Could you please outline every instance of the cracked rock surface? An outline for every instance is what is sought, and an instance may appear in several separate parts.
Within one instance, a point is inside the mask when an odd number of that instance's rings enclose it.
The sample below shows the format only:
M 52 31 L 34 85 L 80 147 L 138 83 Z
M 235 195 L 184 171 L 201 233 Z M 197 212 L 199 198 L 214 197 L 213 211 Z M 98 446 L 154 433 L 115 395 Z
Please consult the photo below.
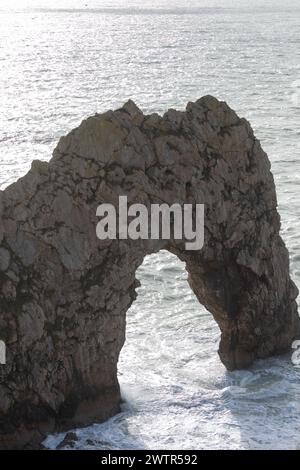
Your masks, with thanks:
M 288 252 L 279 234 L 280 225 L 274 183 L 269 161 L 247 121 L 238 117 L 227 104 L 207 95 L 194 103 L 188 103 L 185 113 L 170 109 L 162 117 L 156 114 L 144 115 L 131 100 L 120 109 L 91 117 L 60 140 L 49 163 L 33 160 L 31 169 L 25 176 L 0 193 L 0 339 L 6 342 L 7 364 L 0 366 L 0 448 L 16 448 L 36 446 L 47 433 L 106 419 L 119 411 L 120 393 L 117 377 L 117 362 L 125 337 L 126 312 L 135 298 L 138 283 L 134 274 L 146 255 L 165 248 L 185 261 L 191 287 L 199 300 L 213 315 L 221 330 L 219 356 L 229 370 L 248 367 L 255 359 L 285 352 L 300 332 L 296 301 L 297 289 L 290 278 Z M 102 203 L 113 203 L 117 208 L 119 195 L 127 195 L 129 204 L 176 203 L 205 204 L 205 243 L 201 251 L 186 251 L 183 240 L 99 240 L 96 235 L 96 207 Z

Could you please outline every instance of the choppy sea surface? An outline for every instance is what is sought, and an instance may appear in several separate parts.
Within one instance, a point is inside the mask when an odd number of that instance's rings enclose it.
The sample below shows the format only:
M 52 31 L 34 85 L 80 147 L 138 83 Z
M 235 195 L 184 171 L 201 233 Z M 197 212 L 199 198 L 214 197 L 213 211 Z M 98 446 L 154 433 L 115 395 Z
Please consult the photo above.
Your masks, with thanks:
M 250 122 L 270 158 L 277 187 L 279 208 L 282 219 L 282 235 L 290 251 L 292 276 L 300 288 L 300 112 L 300 1 L 190 0 L 123 0 L 27 0 L 1 0 L 0 10 L 0 189 L 4 188 L 28 170 L 33 159 L 49 159 L 59 137 L 81 122 L 86 116 L 119 106 L 130 97 L 146 112 L 163 112 L 169 107 L 183 108 L 186 103 L 210 93 L 225 101 Z M 290 355 L 259 362 L 249 370 L 228 373 L 218 358 L 219 330 L 209 313 L 196 300 L 187 283 L 184 264 L 166 251 L 146 258 L 138 273 L 141 284 L 138 297 L 127 315 L 127 338 L 119 361 L 119 378 L 124 399 L 123 412 L 105 423 L 78 430 L 77 449 L 300 449 L 300 370 L 292 364 Z M 47 437 L 46 445 L 54 449 L 64 435 Z

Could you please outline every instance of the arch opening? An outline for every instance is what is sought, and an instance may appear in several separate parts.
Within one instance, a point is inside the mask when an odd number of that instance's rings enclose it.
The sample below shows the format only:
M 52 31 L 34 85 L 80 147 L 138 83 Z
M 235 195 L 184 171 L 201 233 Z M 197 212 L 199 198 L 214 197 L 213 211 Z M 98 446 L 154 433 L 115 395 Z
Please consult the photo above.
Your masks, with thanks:
M 223 369 L 216 352 L 218 348 L 220 331 L 216 323 L 209 312 L 200 304 L 187 281 L 188 274 L 185 268 L 185 263 L 180 261 L 177 256 L 165 250 L 145 257 L 142 264 L 135 273 L 141 285 L 137 289 L 137 297 L 127 312 L 126 317 L 126 339 L 120 354 L 118 365 L 118 375 L 123 398 L 137 396 L 142 387 L 141 397 L 152 394 L 156 394 L 156 385 L 163 385 L 163 389 L 173 386 L 181 382 L 189 382 L 197 370 L 203 369 L 203 375 L 206 366 L 210 363 L 218 364 L 219 371 Z

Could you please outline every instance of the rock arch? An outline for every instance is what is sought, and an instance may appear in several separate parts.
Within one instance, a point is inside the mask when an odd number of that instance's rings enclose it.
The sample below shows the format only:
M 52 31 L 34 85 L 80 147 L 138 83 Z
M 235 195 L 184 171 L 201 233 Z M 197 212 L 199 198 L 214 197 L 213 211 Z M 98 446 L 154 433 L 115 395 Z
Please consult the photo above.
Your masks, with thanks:
M 288 253 L 279 234 L 280 225 L 274 184 L 269 162 L 247 121 L 238 117 L 225 103 L 208 96 L 188 105 L 185 112 L 170 110 L 162 117 L 156 114 L 145 116 L 130 100 L 121 109 L 90 117 L 59 142 L 49 163 L 34 160 L 28 174 L 0 193 L 0 332 L 7 349 L 7 364 L 1 366 L 0 397 L 0 447 L 20 447 L 40 441 L 45 433 L 59 428 L 85 424 L 96 419 L 105 419 L 118 411 L 120 395 L 117 379 L 117 360 L 124 341 L 126 312 L 135 297 L 135 271 L 146 255 L 166 248 L 186 263 L 190 284 L 200 302 L 212 313 L 221 330 L 220 357 L 228 369 L 247 367 L 256 359 L 287 351 L 300 329 L 296 303 L 297 290 L 290 278 Z M 118 195 L 128 195 L 128 203 L 205 203 L 205 244 L 201 251 L 186 251 L 183 242 L 178 240 L 98 240 L 96 236 L 96 207 L 103 202 L 117 203 Z

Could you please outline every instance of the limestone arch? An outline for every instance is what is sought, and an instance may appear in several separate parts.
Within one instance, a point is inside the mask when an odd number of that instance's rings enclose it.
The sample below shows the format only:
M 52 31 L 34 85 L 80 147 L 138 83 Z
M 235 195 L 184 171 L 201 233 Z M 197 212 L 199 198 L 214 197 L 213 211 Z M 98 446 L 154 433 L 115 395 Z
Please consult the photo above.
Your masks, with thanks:
M 28 174 L 0 193 L 0 320 L 2 339 L 6 343 L 7 365 L 1 366 L 0 399 L 0 446 L 14 448 L 40 441 L 45 432 L 105 419 L 118 411 L 120 394 L 117 378 L 117 361 L 124 339 L 126 312 L 134 299 L 137 282 L 134 274 L 146 255 L 166 248 L 186 263 L 190 284 L 198 299 L 213 315 L 221 330 L 220 357 L 228 369 L 247 367 L 256 359 L 287 351 L 300 330 L 296 302 L 297 290 L 290 278 L 288 253 L 280 237 L 275 188 L 269 162 L 247 121 L 238 117 L 226 104 L 211 97 L 204 97 L 194 103 L 188 103 L 186 111 L 169 110 L 163 117 L 154 114 L 146 117 L 130 100 L 120 109 L 91 117 L 60 140 L 49 163 L 34 161 Z M 117 205 L 119 195 L 127 195 L 129 203 L 142 203 L 149 207 L 154 203 L 205 203 L 205 244 L 200 251 L 187 251 L 183 240 L 98 240 L 96 236 L 96 207 L 103 202 Z

